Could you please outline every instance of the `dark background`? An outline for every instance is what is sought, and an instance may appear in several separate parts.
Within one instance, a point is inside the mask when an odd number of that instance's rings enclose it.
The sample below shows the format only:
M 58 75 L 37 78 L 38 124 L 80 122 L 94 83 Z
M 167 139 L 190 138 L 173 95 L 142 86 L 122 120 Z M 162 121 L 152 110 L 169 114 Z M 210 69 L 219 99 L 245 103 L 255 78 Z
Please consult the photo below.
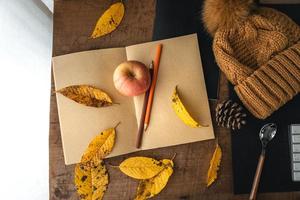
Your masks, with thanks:
M 262 126 L 269 122 L 275 122 L 278 126 L 278 131 L 275 138 L 268 146 L 264 169 L 263 169 L 259 191 L 264 192 L 295 191 L 300 191 L 300 182 L 292 182 L 291 175 L 290 154 L 288 136 L 288 125 L 294 123 L 300 123 L 300 96 L 298 95 L 292 100 L 266 120 L 257 120 L 248 113 L 248 125 L 239 131 L 232 133 L 232 159 L 234 182 L 234 193 L 249 193 L 251 189 L 253 179 L 261 148 L 261 145 L 258 136 L 259 131 Z M 210 99 L 216 99 L 218 96 L 218 91 L 219 71 L 212 52 L 212 39 L 204 29 L 201 19 L 202 1 L 198 0 L 187 0 L 183 1 L 165 0 L 158 0 L 156 7 L 156 15 L 153 36 L 154 40 L 169 38 L 197 32 L 198 37 L 208 94 Z M 300 5 L 266 5 L 264 6 L 275 8 L 285 13 L 300 25 Z M 231 85 L 230 90 L 230 98 L 241 104 Z
M 156 6 L 156 14 L 153 33 L 153 40 L 167 39 L 168 38 L 195 33 L 197 33 L 201 55 L 201 58 L 204 72 L 208 96 L 211 99 L 218 99 L 219 68 L 215 62 L 214 57 L 211 46 L 212 40 L 208 33 L 204 30 L 203 25 L 201 18 L 201 14 L 202 6 L 203 1 L 199 0 L 187 0 L 183 1 L 165 0 L 158 0 Z
M 296 97 L 268 118 L 265 120 L 260 120 L 256 119 L 249 114 L 248 126 L 240 131 L 232 133 L 232 160 L 234 180 L 234 193 L 238 194 L 241 193 L 249 193 L 251 189 L 252 183 L 256 168 L 261 147 L 261 144 L 258 137 L 259 130 L 265 123 L 273 122 L 278 125 L 278 131 L 274 139 L 269 143 L 266 156 L 265 165 L 261 176 L 261 180 L 259 188 L 259 191 L 264 192 L 300 191 L 300 182 L 292 182 L 291 169 L 290 150 L 288 132 L 288 125 L 295 123 L 300 123 L 300 97 L 299 93 Z M 274 8 L 286 14 L 297 23 L 300 24 L 300 5 L 265 5 L 265 6 Z M 230 88 L 230 97 L 241 104 L 232 87 Z

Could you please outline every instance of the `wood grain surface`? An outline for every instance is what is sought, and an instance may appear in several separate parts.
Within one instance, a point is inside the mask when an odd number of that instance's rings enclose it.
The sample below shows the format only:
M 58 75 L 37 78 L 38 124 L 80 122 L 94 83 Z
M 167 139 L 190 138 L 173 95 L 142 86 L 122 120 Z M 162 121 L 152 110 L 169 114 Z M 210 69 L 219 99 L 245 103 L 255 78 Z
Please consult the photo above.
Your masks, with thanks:
M 116 47 L 151 41 L 153 25 L 155 14 L 155 0 L 125 0 L 124 2 L 126 7 L 125 16 L 120 26 L 112 33 L 101 38 L 92 40 L 88 38 L 94 27 L 95 23 L 99 17 L 115 0 L 55 0 L 54 5 L 53 56 L 56 56 L 81 51 L 103 48 Z M 176 151 L 177 155 L 175 159 L 175 170 L 166 188 L 157 196 L 152 199 L 175 200 L 188 200 L 192 199 L 215 200 L 239 200 L 248 199 L 248 195 L 233 195 L 230 134 L 228 130 L 215 126 L 215 133 L 223 152 L 223 157 L 219 173 L 219 179 L 210 188 L 206 188 L 205 184 L 207 171 L 209 166 L 209 162 L 215 147 L 215 140 L 206 141 L 183 145 L 140 152 L 108 159 L 104 162 L 117 165 L 126 158 L 130 156 L 150 156 L 158 159 L 167 158 L 171 158 Z M 58 116 L 57 109 L 56 98 L 53 93 L 51 96 L 49 153 L 50 164 L 49 168 L 50 184 L 50 200 L 75 200 L 79 199 L 73 183 L 74 173 L 74 165 L 66 166 L 64 163 Z M 103 199 L 112 200 L 125 200 L 134 199 L 135 194 L 138 182 L 124 175 L 117 169 L 108 167 L 110 178 L 110 183 Z M 265 200 L 300 200 L 300 193 L 292 192 L 294 193 L 279 193 L 259 194 L 258 199 Z M 228 97 L 228 91 L 227 82 L 222 74 L 220 84 L 220 101 Z M 210 100 L 210 106 L 213 117 L 215 107 L 217 102 Z M 53 79 L 52 77 L 52 90 L 54 90 Z

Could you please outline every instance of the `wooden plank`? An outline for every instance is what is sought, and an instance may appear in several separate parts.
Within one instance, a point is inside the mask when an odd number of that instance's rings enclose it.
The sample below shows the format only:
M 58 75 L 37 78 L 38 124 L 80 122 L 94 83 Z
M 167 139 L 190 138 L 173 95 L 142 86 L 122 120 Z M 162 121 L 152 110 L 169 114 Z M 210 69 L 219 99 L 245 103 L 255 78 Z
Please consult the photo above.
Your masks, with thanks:
M 124 46 L 149 41 L 151 41 L 153 25 L 155 13 L 155 0 L 128 0 L 124 1 L 126 6 L 125 16 L 123 21 L 116 31 L 104 37 L 90 41 L 88 37 L 92 31 L 95 23 L 99 16 L 115 1 L 101 0 L 55 0 L 54 7 L 54 19 L 53 56 L 86 50 L 103 48 Z M 186 200 L 190 199 L 223 200 L 238 200 L 247 199 L 249 195 L 233 195 L 232 180 L 230 135 L 228 130 L 215 126 L 215 131 L 223 151 L 223 158 L 218 181 L 209 188 L 205 186 L 206 175 L 210 159 L 214 150 L 215 144 L 215 140 L 207 141 L 190 144 L 139 152 L 106 160 L 106 163 L 117 165 L 124 159 L 130 156 L 140 155 L 154 157 L 158 159 L 172 157 L 176 151 L 177 155 L 175 159 L 175 171 L 170 180 L 167 187 L 158 196 L 152 199 L 177 199 Z M 56 101 L 56 97 L 53 93 L 51 97 L 49 151 L 50 163 L 49 169 L 50 183 L 50 200 L 73 200 L 78 199 L 73 182 L 73 177 L 74 165 L 66 166 L 64 164 L 59 124 Z M 108 167 L 110 178 L 110 183 L 104 199 L 115 200 L 125 200 L 134 198 L 137 185 L 137 181 L 127 177 L 117 169 Z M 258 199 L 270 199 L 279 200 L 283 199 L 292 200 L 300 199 L 299 193 L 275 193 L 273 194 L 261 194 Z M 227 81 L 222 74 L 220 84 L 220 100 L 228 98 L 228 92 Z M 214 109 L 217 102 L 210 101 L 210 108 L 214 117 Z M 52 80 L 52 91 L 54 91 L 53 78 Z

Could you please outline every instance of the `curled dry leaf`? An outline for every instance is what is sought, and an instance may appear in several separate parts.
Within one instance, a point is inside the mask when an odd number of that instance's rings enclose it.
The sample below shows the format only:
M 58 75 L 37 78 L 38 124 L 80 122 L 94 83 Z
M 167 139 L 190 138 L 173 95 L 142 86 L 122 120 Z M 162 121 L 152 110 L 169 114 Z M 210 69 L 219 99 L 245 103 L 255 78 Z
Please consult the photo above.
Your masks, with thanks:
M 173 168 L 174 164 L 172 160 L 166 159 L 163 160 L 159 162 L 162 162 L 164 166 L 163 170 L 158 173 L 157 175 L 152 178 L 144 180 L 141 180 L 138 186 L 137 193 L 135 200 L 141 200 L 148 199 L 156 195 L 161 192 L 166 185 L 169 179 L 173 172 Z
M 107 129 L 103 131 L 99 134 L 91 141 L 83 155 L 81 159 L 81 163 L 88 163 L 92 165 L 90 166 L 94 166 L 96 165 L 100 162 L 112 151 L 115 141 L 116 133 L 115 129 L 118 125 L 116 127 Z
M 172 102 L 172 107 L 178 117 L 187 125 L 194 128 L 201 127 L 203 127 L 203 125 L 201 125 L 196 121 L 194 119 L 189 113 L 186 109 L 180 98 L 177 89 L 177 85 L 174 90 L 173 94 L 171 98 Z
M 210 166 L 207 175 L 207 187 L 209 187 L 217 178 L 217 171 L 218 171 L 222 156 L 222 152 L 220 146 L 217 144 L 211 160 L 210 162 Z
M 117 2 L 119 3 L 112 4 L 103 14 L 98 20 L 95 27 L 93 32 L 91 36 L 91 38 L 97 38 L 112 32 L 113 31 L 118 27 L 122 20 L 125 12 L 125 8 L 123 3 L 121 2 Z
M 106 191 L 109 180 L 107 171 L 105 166 L 103 162 L 100 162 L 97 166 L 91 167 L 80 163 L 75 166 L 75 175 L 74 180 L 76 187 L 77 192 L 82 200 L 98 200 L 102 199 L 105 191 Z
M 125 174 L 133 178 L 138 179 L 148 179 L 153 177 L 156 175 L 164 169 L 164 165 L 162 161 L 158 161 L 152 158 L 146 157 L 132 157 L 125 160 L 119 165 L 119 169 Z
M 109 106 L 113 104 L 111 99 L 108 94 L 103 91 L 102 90 L 92 86 L 86 85 L 73 85 L 61 89 L 57 91 L 59 93 L 73 100 L 78 103 L 88 106 L 95 107 L 102 107 Z

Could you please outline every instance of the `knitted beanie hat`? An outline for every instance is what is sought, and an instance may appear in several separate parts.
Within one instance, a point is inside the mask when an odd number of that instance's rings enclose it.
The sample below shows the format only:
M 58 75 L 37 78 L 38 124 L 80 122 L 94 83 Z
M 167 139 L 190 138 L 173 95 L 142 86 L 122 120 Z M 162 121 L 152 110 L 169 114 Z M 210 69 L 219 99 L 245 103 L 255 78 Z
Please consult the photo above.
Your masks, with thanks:
M 214 38 L 213 45 L 213 49 L 216 61 L 221 70 L 223 71 L 228 79 L 234 86 L 235 91 L 247 109 L 257 118 L 264 119 L 270 115 L 300 92 L 300 27 L 284 14 L 271 8 L 255 7 L 252 0 L 206 0 L 203 9 L 203 20 L 207 30 Z

